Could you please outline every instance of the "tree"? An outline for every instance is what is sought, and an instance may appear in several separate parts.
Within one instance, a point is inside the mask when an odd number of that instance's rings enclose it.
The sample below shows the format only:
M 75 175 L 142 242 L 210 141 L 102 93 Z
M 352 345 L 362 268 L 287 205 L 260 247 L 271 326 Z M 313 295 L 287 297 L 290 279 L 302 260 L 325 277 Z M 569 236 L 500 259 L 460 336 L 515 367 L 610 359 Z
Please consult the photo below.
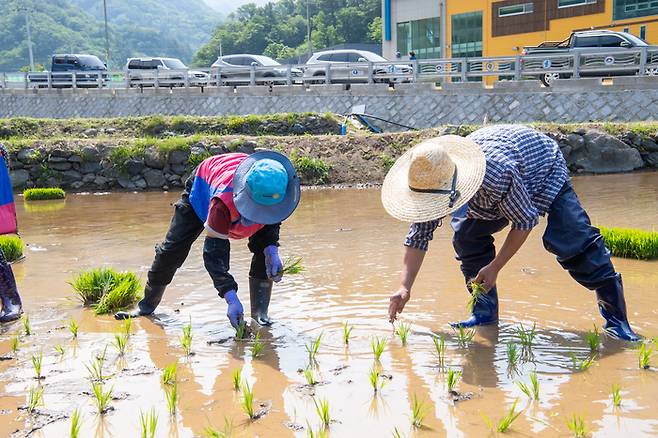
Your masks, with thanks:
M 375 17 L 372 22 L 368 26 L 368 35 L 371 41 L 380 43 L 382 40 L 382 30 L 383 26 L 381 17 Z
M 289 59 L 295 56 L 295 50 L 281 43 L 275 42 L 270 42 L 267 46 L 263 52 L 264 55 L 273 58 L 277 60 L 284 60 Z

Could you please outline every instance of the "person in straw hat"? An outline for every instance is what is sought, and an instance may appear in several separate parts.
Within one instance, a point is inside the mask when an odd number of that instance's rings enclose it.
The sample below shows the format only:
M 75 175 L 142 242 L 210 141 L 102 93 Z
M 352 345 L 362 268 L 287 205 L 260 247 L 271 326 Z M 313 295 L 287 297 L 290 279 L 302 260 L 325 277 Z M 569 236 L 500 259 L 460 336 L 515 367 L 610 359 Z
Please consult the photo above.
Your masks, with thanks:
M 425 140 L 401 156 L 391 168 L 384 181 L 381 196 L 384 208 L 393 218 L 412 223 L 405 242 L 406 247 L 400 288 L 390 297 L 389 318 L 394 321 L 410 299 L 411 289 L 435 230 L 446 216 L 452 215 L 451 224 L 454 231 L 453 245 L 470 293 L 472 281 L 480 284 L 487 292 L 478 296 L 469 318 L 451 325 L 466 327 L 496 323 L 498 319 L 498 294 L 496 283 L 498 274 L 524 243 L 541 216 L 547 215 L 547 226 L 543 238 L 544 247 L 556 256 L 559 263 L 580 284 L 596 293 L 600 313 L 605 320 L 604 330 L 613 337 L 630 341 L 640 341 L 628 323 L 621 276 L 615 270 L 598 229 L 592 226 L 571 185 L 565 161 L 556 142 L 542 133 L 524 126 L 498 125 L 477 130 L 466 138 L 450 135 Z M 509 223 L 512 227 L 497 254 L 492 235 L 505 228 Z
M 300 201 L 300 182 L 293 165 L 288 158 L 277 152 L 263 150 L 250 155 L 239 153 L 229 153 L 208 158 L 202 162 L 188 180 L 182 197 L 175 205 L 174 215 L 164 241 L 156 247 L 155 258 L 149 271 L 143 298 L 133 311 L 116 313 L 115 318 L 120 319 L 152 314 L 161 301 L 166 287 L 171 282 L 176 271 L 184 262 L 192 245 L 205 229 L 207 234 L 203 246 L 204 264 L 219 294 L 227 303 L 227 316 L 233 327 L 238 327 L 243 320 L 243 307 L 237 295 L 238 285 L 229 271 L 230 240 L 248 239 L 248 247 L 253 254 L 249 276 L 251 316 L 259 325 L 271 325 L 268 311 L 273 283 L 281 281 L 283 266 L 278 253 L 280 223 L 291 215 Z

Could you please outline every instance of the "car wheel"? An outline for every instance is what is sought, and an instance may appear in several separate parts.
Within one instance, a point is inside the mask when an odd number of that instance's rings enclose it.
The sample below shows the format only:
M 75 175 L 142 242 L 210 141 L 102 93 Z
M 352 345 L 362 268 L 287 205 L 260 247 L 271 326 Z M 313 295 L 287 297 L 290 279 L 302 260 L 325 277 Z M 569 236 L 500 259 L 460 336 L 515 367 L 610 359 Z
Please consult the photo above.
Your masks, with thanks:
M 556 81 L 554 80 L 560 79 L 560 74 L 558 73 L 544 73 L 540 78 L 540 80 L 544 86 L 548 87 L 552 86 L 550 85 Z
M 645 74 L 648 76 L 658 76 L 658 68 L 654 68 L 648 68 L 645 70 Z
M 321 73 L 319 74 L 314 75 L 314 78 L 318 78 L 311 81 L 310 80 L 310 84 L 324 84 L 325 82 L 325 75 Z

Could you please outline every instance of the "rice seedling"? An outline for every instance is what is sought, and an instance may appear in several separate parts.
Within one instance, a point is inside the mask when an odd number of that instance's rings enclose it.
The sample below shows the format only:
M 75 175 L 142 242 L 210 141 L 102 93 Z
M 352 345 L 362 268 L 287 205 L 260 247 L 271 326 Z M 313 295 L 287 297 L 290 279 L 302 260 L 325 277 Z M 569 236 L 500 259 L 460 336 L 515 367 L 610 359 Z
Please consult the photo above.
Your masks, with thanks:
M 460 325 L 459 325 L 456 330 L 457 343 L 462 347 L 467 347 L 473 340 L 475 336 L 476 332 L 475 328 L 467 330 L 467 329 Z
M 302 257 L 287 257 L 283 262 L 283 267 L 281 273 L 287 275 L 293 275 L 298 274 L 304 271 L 304 268 L 302 264 Z
M 180 339 L 180 343 L 187 357 L 191 354 L 191 350 L 192 340 L 193 336 L 191 331 L 192 329 L 191 325 L 191 321 L 182 327 L 182 336 Z
M 533 323 L 532 328 L 526 330 L 522 323 L 519 325 L 521 326 L 516 328 L 516 333 L 523 348 L 527 349 L 531 349 L 534 339 L 536 336 L 536 323 Z
M 508 369 L 515 369 L 517 366 L 519 358 L 519 354 L 518 349 L 516 344 L 512 342 L 508 342 L 506 350 L 508 363 Z
M 303 371 L 304 375 L 308 385 L 312 386 L 318 383 L 318 382 L 312 369 L 308 368 Z
M 126 348 L 127 350 L 128 336 L 124 333 L 115 333 L 114 335 L 115 341 L 114 339 L 113 345 L 117 351 L 120 357 L 121 357 L 125 356 Z
M 569 429 L 575 438 L 582 438 L 587 436 L 588 434 L 583 416 L 576 416 L 574 413 L 571 418 L 567 421 L 567 425 Z
M 372 387 L 375 394 L 382 390 L 386 382 L 386 380 L 380 378 L 381 376 L 380 372 L 373 367 L 368 374 L 369 381 Z
M 253 403 L 254 398 L 254 394 L 252 390 L 247 383 L 243 383 L 241 389 L 242 387 L 242 395 L 241 406 L 243 410 L 251 420 L 255 419 L 255 413 Z
M 439 365 L 442 366 L 445 362 L 445 357 L 446 347 L 445 340 L 443 335 L 439 336 L 441 337 L 432 337 L 432 339 L 435 349 L 435 351 L 438 357 L 439 361 Z
M 379 361 L 381 356 L 383 353 L 385 349 L 387 342 L 386 340 L 377 336 L 375 336 L 375 337 L 371 339 L 371 345 L 374 356 L 376 361 Z
M 537 375 L 536 371 L 532 371 L 530 375 L 531 386 L 529 386 L 523 382 L 517 382 L 517 385 L 526 396 L 531 399 L 535 400 L 539 400 L 539 387 Z
M 22 318 L 22 322 L 24 331 L 25 336 L 30 336 L 32 333 L 31 325 L 28 314 L 24 314 Z
M 29 189 L 25 189 L 23 193 L 24 200 L 28 201 L 39 200 L 44 200 L 65 199 L 65 192 L 60 188 L 33 188 Z
M 94 396 L 94 402 L 100 415 L 104 415 L 108 409 L 112 396 L 113 388 L 111 388 L 106 392 L 103 391 L 103 384 L 99 382 L 92 382 L 92 392 Z
M 261 333 L 257 332 L 253 343 L 251 352 L 252 358 L 256 358 L 262 355 L 262 353 L 264 349 L 264 345 L 262 341 L 260 339 L 260 334 Z
M 412 426 L 416 428 L 423 428 L 423 422 L 429 410 L 429 406 L 426 405 L 425 401 L 419 400 L 415 392 L 412 397 L 412 407 L 411 416 Z
M 485 420 L 492 431 L 493 432 L 499 432 L 504 433 L 509 430 L 512 424 L 520 415 L 523 411 L 516 412 L 516 407 L 519 399 L 516 399 L 512 406 L 505 416 L 499 420 L 498 424 L 494 425 L 492 421 L 485 415 L 482 415 Z
M 71 423 L 70 432 L 69 434 L 70 438 L 78 438 L 82 423 L 80 410 L 76 408 L 72 415 L 71 419 Z
M 621 387 L 619 384 L 613 384 L 611 387 L 611 391 L 613 406 L 616 407 L 620 407 L 621 405 L 622 398 L 620 393 Z
M 392 433 L 393 438 L 404 438 L 405 436 L 395 427 L 393 432 Z
M 146 413 L 140 411 L 141 437 L 142 438 L 154 438 L 157 428 L 158 416 L 156 413 L 154 408 Z
M 595 353 L 599 351 L 601 343 L 601 337 L 596 326 L 595 325 L 593 331 L 588 331 L 586 334 L 586 340 L 591 352 Z
M 324 333 L 320 333 L 317 338 L 316 338 L 310 343 L 305 345 L 305 347 L 308 353 L 310 362 L 311 361 L 315 361 L 315 358 L 319 350 L 320 345 L 323 334 Z
M 104 350 L 102 355 L 93 357 L 95 358 L 89 363 L 85 365 L 86 368 L 89 374 L 89 377 L 92 382 L 102 382 L 106 379 L 110 377 L 103 374 L 103 369 L 106 358 L 107 345 Z
M 125 335 L 126 339 L 130 337 L 132 333 L 132 326 L 133 320 L 130 316 L 120 322 L 119 325 L 119 332 L 124 335 Z
M 349 342 L 353 328 L 353 326 L 348 326 L 348 322 L 344 322 L 342 327 L 343 329 L 342 334 L 342 338 L 345 345 L 349 344 Z
M 245 320 L 241 321 L 236 329 L 236 339 L 240 340 L 245 339 L 245 338 L 247 334 L 247 326 Z
M 462 371 L 457 371 L 453 369 L 449 368 L 451 369 L 448 369 L 446 378 L 447 388 L 449 393 L 453 393 L 456 386 L 460 379 L 462 375 Z
M 218 430 L 211 426 L 207 426 L 204 431 L 204 436 L 208 438 L 228 438 L 232 436 L 234 427 L 233 422 L 229 420 L 225 416 L 223 430 Z
M 58 344 L 53 347 L 57 354 L 58 354 L 61 356 L 63 356 L 65 354 L 65 350 L 63 346 L 60 344 Z
M 71 319 L 69 323 L 69 330 L 73 338 L 77 338 L 78 336 L 79 327 L 75 320 L 73 319 Z
M 42 366 L 43 354 L 41 350 L 35 355 L 32 355 L 31 359 L 35 373 L 35 377 L 38 381 L 42 379 Z
M 82 301 L 83 305 L 92 307 L 97 315 L 112 313 L 131 306 L 141 298 L 141 292 L 142 288 L 139 280 L 135 273 L 129 272 L 119 272 L 111 268 L 98 268 L 82 272 L 73 278 L 69 283 L 80 300 Z
M 307 438 L 328 438 L 328 430 L 325 426 L 320 428 L 316 431 L 315 432 L 309 422 L 307 420 Z
M 175 416 L 177 409 L 177 405 L 179 398 L 178 387 L 175 382 L 169 389 L 165 389 L 165 393 L 167 406 L 170 416 Z
M 590 355 L 581 361 L 578 360 L 575 354 L 571 351 L 570 356 L 572 360 L 573 368 L 578 371 L 586 371 L 593 364 L 595 359 L 596 359 L 596 355 Z
M 16 355 L 20 347 L 20 339 L 18 335 L 16 335 L 10 339 L 10 348 L 12 352 L 15 356 Z
M 601 227 L 600 232 L 604 239 L 606 247 L 610 250 L 613 256 L 646 260 L 658 258 L 658 232 L 624 228 L 611 228 Z
M 45 390 L 39 385 L 30 389 L 28 396 L 27 404 L 26 408 L 28 413 L 33 413 L 38 406 L 43 406 L 44 402 L 43 395 Z
M 316 409 L 316 413 L 317 413 L 321 421 L 323 427 L 326 428 L 330 425 L 331 420 L 330 411 L 330 407 L 329 403 L 327 399 L 320 400 L 319 403 L 314 397 L 313 401 Z
M 0 248 L 3 252 L 7 261 L 12 262 L 21 259 L 23 256 L 23 242 L 19 237 L 15 236 L 0 236 Z
M 233 387 L 235 391 L 236 391 L 240 390 L 242 383 L 242 370 L 240 368 L 233 370 L 232 377 Z
M 163 368 L 162 376 L 161 380 L 164 385 L 174 385 L 177 380 L 177 363 L 173 363 Z
M 480 298 L 481 295 L 486 294 L 486 292 L 484 288 L 481 284 L 474 281 L 470 281 L 468 286 L 469 286 L 470 295 L 467 304 L 467 309 L 469 313 L 472 313 L 476 304 Z
M 642 343 L 639 349 L 638 358 L 639 369 L 646 369 L 650 368 L 650 363 L 653 352 L 653 347 L 646 343 Z
M 406 346 L 407 342 L 407 339 L 410 332 L 411 328 L 410 324 L 406 323 L 400 323 L 395 331 L 396 335 L 398 335 L 401 341 L 403 346 Z

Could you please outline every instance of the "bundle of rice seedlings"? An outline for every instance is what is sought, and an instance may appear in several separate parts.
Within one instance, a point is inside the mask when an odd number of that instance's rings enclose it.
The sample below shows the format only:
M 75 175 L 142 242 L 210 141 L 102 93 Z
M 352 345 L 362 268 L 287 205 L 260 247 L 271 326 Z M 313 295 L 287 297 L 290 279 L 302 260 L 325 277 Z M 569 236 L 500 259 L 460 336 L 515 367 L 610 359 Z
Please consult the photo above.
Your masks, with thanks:
M 601 227 L 600 231 L 604 239 L 606 247 L 610 250 L 613 256 L 646 260 L 658 258 L 658 232 L 624 228 L 611 228 Z
M 65 191 L 60 188 L 33 188 L 29 189 L 25 189 L 23 193 L 24 199 L 28 201 L 39 200 L 43 200 L 64 199 L 66 195 L 65 196 Z
M 18 236 L 0 236 L 0 248 L 4 254 L 8 262 L 12 262 L 18 260 L 23 257 L 23 244 L 21 240 Z
M 283 265 L 282 274 L 289 275 L 293 275 L 298 274 L 304 271 L 304 268 L 302 264 L 302 257 L 288 257 L 283 261 Z
M 112 313 L 131 306 L 135 304 L 141 297 L 142 285 L 134 272 L 119 272 L 112 268 L 97 268 L 82 272 L 73 278 L 70 284 L 81 301 L 83 305 L 92 307 L 97 315 Z

